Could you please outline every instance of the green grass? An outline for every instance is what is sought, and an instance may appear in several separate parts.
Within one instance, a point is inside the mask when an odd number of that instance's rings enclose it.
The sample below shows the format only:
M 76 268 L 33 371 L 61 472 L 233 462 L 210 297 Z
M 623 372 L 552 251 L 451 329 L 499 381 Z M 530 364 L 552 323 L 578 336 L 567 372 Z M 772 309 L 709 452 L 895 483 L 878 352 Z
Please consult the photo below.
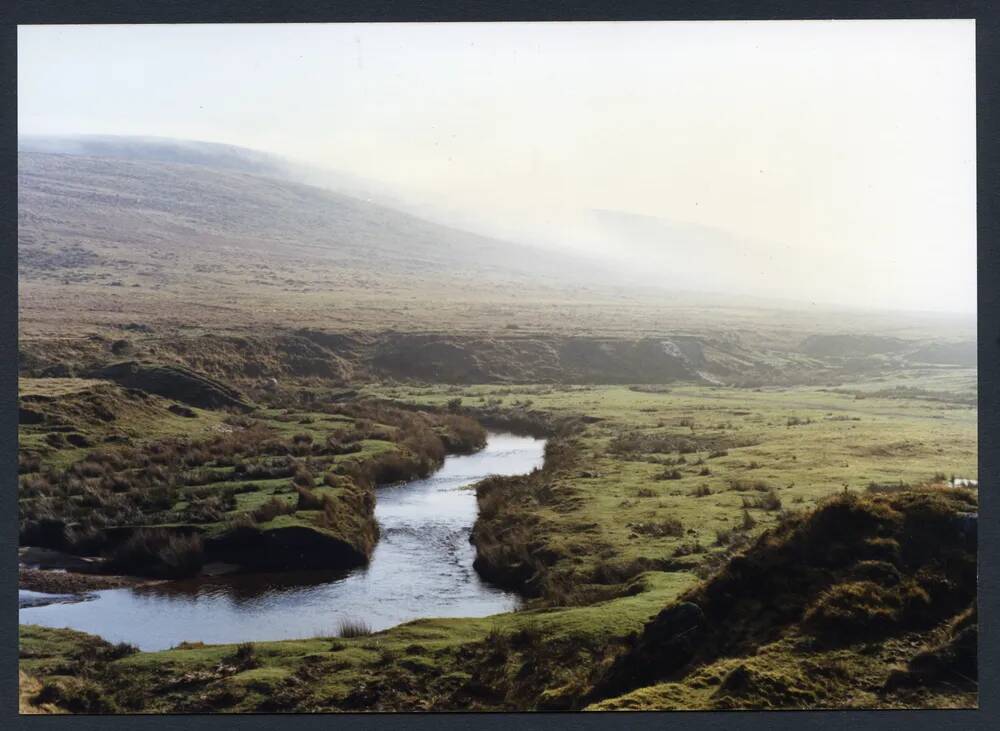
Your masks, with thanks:
M 606 563 L 637 566 L 630 593 L 578 607 L 540 603 L 515 613 L 475 619 L 424 619 L 360 638 L 337 638 L 335 627 L 323 638 L 254 644 L 259 667 L 232 673 L 218 671 L 235 646 L 202 646 L 133 655 L 110 663 L 119 674 L 100 681 L 110 695 L 122 691 L 114 677 L 127 677 L 139 708 L 148 711 L 218 711 L 459 708 L 514 708 L 529 704 L 563 703 L 643 624 L 696 583 L 730 548 L 717 542 L 719 533 L 743 531 L 745 510 L 752 517 L 749 538 L 776 524 L 784 511 L 807 510 L 833 493 L 864 491 L 869 482 L 925 484 L 937 473 L 977 479 L 977 411 L 961 402 L 975 384 L 971 372 L 929 369 L 923 374 L 845 385 L 841 393 L 822 387 L 745 389 L 679 384 L 659 393 L 620 386 L 368 386 L 367 395 L 437 407 L 459 396 L 465 408 L 544 412 L 558 417 L 585 414 L 592 418 L 571 438 L 576 461 L 550 477 L 560 500 L 531 506 L 533 546 L 555 557 L 552 573 L 578 582 Z M 722 659 L 683 686 L 663 683 L 638 690 L 605 707 L 708 707 L 718 702 L 713 693 L 737 665 Z M 59 663 L 41 656 L 75 651 L 88 640 L 38 628 L 22 628 L 22 670 L 47 678 Z M 750 661 L 748 671 L 759 684 L 780 684 L 787 679 L 764 677 L 780 665 L 802 673 L 815 672 L 790 639 L 768 649 L 769 657 Z M 308 432 L 318 441 L 332 424 L 327 415 L 309 412 L 310 425 L 284 420 L 276 409 L 253 414 L 285 439 Z M 252 480 L 261 490 L 237 495 L 236 513 L 254 509 L 290 479 Z M 955 400 L 873 396 L 857 399 L 856 392 L 874 393 L 899 386 L 953 395 Z M 328 465 L 369 458 L 396 448 L 390 441 L 365 439 L 360 452 L 330 457 Z M 319 511 L 298 511 L 257 526 L 265 530 L 313 524 Z M 772 487 L 784 510 L 745 509 L 744 498 L 764 495 L 753 483 Z M 476 667 L 488 669 L 489 694 L 480 698 L 465 696 Z M 694 452 L 652 452 L 641 446 L 676 443 L 682 437 L 702 446 Z M 640 451 L 617 453 L 610 448 L 617 437 L 638 433 Z M 673 561 L 675 571 L 648 571 L 641 561 Z M 647 527 L 679 520 L 682 533 L 647 531 Z M 847 673 L 872 674 L 872 666 L 844 661 Z M 212 490 L 241 486 L 246 480 L 236 478 L 211 485 Z M 817 681 L 806 690 L 816 698 L 831 698 Z M 315 492 L 341 498 L 341 488 L 315 487 Z M 679 470 L 680 479 L 656 479 L 666 470 Z M 704 444 L 729 442 L 722 455 Z M 532 643 L 543 643 L 548 653 L 538 654 Z M 732 489 L 740 481 L 752 489 Z M 683 552 L 696 544 L 702 552 Z
M 170 401 L 107 383 L 77 379 L 23 379 L 19 498 L 22 541 L 55 549 L 104 554 L 112 543 L 109 530 L 118 527 L 192 528 L 209 538 L 218 538 L 251 515 L 262 531 L 304 527 L 339 541 L 328 552 L 314 552 L 315 561 L 364 561 L 377 540 L 372 483 L 426 475 L 452 447 L 461 451 L 476 446 L 486 433 L 472 421 L 357 403 L 297 409 L 295 396 L 270 396 L 272 402 L 289 405 L 283 408 L 254 408 L 250 414 L 238 415 L 191 408 L 187 417 L 172 413 Z M 295 481 L 314 490 L 321 503 L 311 511 L 298 509 Z M 274 517 L 276 502 L 287 506 L 297 515 Z M 233 551 L 217 540 L 205 549 Z M 253 535 L 233 533 L 232 539 L 251 540 Z
M 432 697 L 435 683 L 447 687 L 455 681 L 467 682 L 470 677 L 462 654 L 465 648 L 484 646 L 492 635 L 515 636 L 520 632 L 539 632 L 548 645 L 588 647 L 606 645 L 636 631 L 668 601 L 694 582 L 693 576 L 652 573 L 642 578 L 648 588 L 638 595 L 584 607 L 528 611 L 473 619 L 424 619 L 358 638 L 339 638 L 335 627 L 326 638 L 253 643 L 259 667 L 238 673 L 220 674 L 216 669 L 236 652 L 237 645 L 198 645 L 158 652 L 138 653 L 111 663 L 119 678 L 126 677 L 132 690 L 141 689 L 143 712 L 163 712 L 188 708 L 193 699 L 204 693 L 221 700 L 210 710 L 247 712 L 265 708 L 267 700 L 281 696 L 291 676 L 309 676 L 306 697 L 296 699 L 296 708 L 338 708 L 359 684 L 382 678 L 395 678 L 402 686 L 425 683 Z M 44 679 L 68 657 L 80 654 L 97 639 L 73 631 L 21 626 L 21 669 Z M 114 693 L 116 680 L 102 681 L 107 693 Z M 514 682 L 519 665 L 511 665 L 509 682 Z M 386 699 L 388 703 L 402 702 L 402 696 Z M 393 658 L 392 666 L 385 666 L 386 657 Z
M 566 570 L 581 576 L 606 557 L 622 562 L 671 556 L 684 543 L 698 543 L 709 551 L 682 559 L 695 565 L 723 547 L 713 546 L 717 534 L 742 522 L 743 494 L 729 488 L 734 480 L 763 481 L 773 487 L 785 510 L 809 509 L 826 496 L 845 490 L 862 491 L 871 482 L 924 483 L 937 473 L 977 478 L 977 409 L 915 399 L 856 398 L 817 387 L 772 388 L 757 390 L 675 384 L 666 393 L 650 393 L 617 386 L 507 386 L 370 388 L 369 393 L 410 402 L 439 406 L 458 396 L 470 408 L 498 398 L 505 407 L 531 400 L 531 410 L 598 417 L 577 438 L 580 472 L 557 477 L 555 486 L 576 495 L 573 510 L 563 502 L 534 509 L 540 521 L 535 537 L 558 555 L 575 557 Z M 693 453 L 640 453 L 622 456 L 608 452 L 612 438 L 627 431 L 645 435 L 732 439 L 752 446 L 727 448 L 728 455 L 712 458 L 707 448 Z M 679 519 L 685 532 L 679 536 L 640 534 L 634 526 Z M 778 520 L 779 512 L 750 508 L 757 534 Z M 680 480 L 657 480 L 665 461 L 684 456 Z M 969 374 L 950 373 L 934 389 L 967 388 Z M 704 485 L 712 494 L 692 497 Z M 788 426 L 790 416 L 807 423 Z M 705 466 L 712 474 L 699 474 Z

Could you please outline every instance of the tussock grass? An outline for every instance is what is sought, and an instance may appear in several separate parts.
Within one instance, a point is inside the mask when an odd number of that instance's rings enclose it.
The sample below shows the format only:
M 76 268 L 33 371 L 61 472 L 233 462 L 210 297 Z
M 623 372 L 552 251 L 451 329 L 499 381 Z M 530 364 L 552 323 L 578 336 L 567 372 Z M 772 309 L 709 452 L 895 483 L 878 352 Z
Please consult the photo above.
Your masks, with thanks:
M 729 490 L 741 492 L 753 491 L 769 493 L 774 491 L 774 486 L 764 480 L 751 480 L 737 478 L 728 480 L 728 486 Z
M 339 623 L 337 631 L 337 636 L 345 639 L 362 637 L 371 635 L 373 632 L 370 626 L 364 620 L 350 619 L 345 619 Z
M 113 550 L 107 561 L 107 567 L 109 571 L 121 573 L 152 576 L 162 578 L 181 578 L 195 575 L 200 571 L 204 561 L 204 550 L 201 537 L 197 534 L 187 535 L 161 529 L 142 528 L 134 533 L 120 545 Z
M 258 655 L 256 647 L 254 643 L 248 642 L 237 645 L 233 653 L 224 658 L 224 662 L 235 666 L 240 672 L 260 667 L 261 661 Z
M 762 495 L 748 496 L 742 496 L 742 504 L 744 509 L 751 508 L 759 509 L 767 511 L 777 511 L 782 509 L 782 502 L 780 498 L 774 490 L 775 489 L 771 489 Z

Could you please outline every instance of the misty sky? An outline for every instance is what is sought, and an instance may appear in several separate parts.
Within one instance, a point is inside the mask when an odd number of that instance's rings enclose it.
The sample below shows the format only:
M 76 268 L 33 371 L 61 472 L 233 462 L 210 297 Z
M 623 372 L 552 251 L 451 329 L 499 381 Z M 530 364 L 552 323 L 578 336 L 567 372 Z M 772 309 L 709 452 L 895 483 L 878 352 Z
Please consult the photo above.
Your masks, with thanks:
M 441 212 L 472 218 L 500 233 L 595 252 L 619 245 L 644 258 L 644 274 L 671 284 L 679 271 L 691 289 L 724 290 L 871 307 L 974 312 L 976 299 L 974 26 L 972 21 L 907 21 L 628 23 L 21 27 L 19 31 L 19 132 L 32 134 L 94 133 L 166 136 L 242 145 L 365 176 Z M 657 217 L 637 227 L 594 226 L 594 209 Z M 674 233 L 660 238 L 661 223 Z

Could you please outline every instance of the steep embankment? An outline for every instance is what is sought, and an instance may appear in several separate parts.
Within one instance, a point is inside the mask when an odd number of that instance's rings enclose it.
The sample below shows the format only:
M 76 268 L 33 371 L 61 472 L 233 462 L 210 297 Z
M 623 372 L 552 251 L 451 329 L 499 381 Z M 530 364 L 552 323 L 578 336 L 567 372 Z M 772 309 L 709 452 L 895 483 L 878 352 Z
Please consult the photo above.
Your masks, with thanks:
M 744 554 L 734 557 L 719 574 L 688 592 L 651 620 L 593 689 L 591 700 L 612 698 L 596 705 L 600 709 L 643 708 L 832 707 L 860 691 L 869 694 L 872 705 L 893 704 L 890 696 L 921 687 L 933 698 L 952 695 L 949 705 L 975 702 L 976 495 L 964 489 L 928 489 L 860 497 L 850 494 L 830 500 L 808 515 L 791 517 L 764 535 Z M 920 645 L 932 631 L 929 646 Z
M 121 327 L 117 333 L 70 338 L 23 338 L 19 344 L 19 366 L 22 375 L 49 377 L 73 376 L 126 377 L 129 370 L 120 366 L 104 375 L 99 372 L 123 361 L 184 368 L 217 380 L 252 388 L 272 379 L 280 381 L 314 380 L 342 384 L 393 379 L 455 384 L 490 383 L 664 384 L 681 381 L 749 386 L 838 383 L 862 373 L 871 379 L 923 367 L 924 360 L 935 360 L 936 364 L 967 367 L 967 346 L 944 347 L 925 341 L 909 341 L 903 349 L 854 356 L 846 345 L 843 353 L 816 335 L 812 356 L 791 350 L 777 351 L 725 337 L 670 334 L 657 337 L 600 337 L 547 334 L 456 334 L 387 332 L 351 333 L 283 329 L 189 334 L 132 323 Z M 182 375 L 175 369 L 170 373 L 143 373 L 150 376 Z
M 167 389 L 166 377 L 192 376 L 190 368 L 217 379 L 259 382 L 264 379 L 320 379 L 336 383 L 389 378 L 450 383 L 512 382 L 517 383 L 561 382 L 584 383 L 665 383 L 677 380 L 700 380 L 698 370 L 707 365 L 699 341 L 691 338 L 640 339 L 543 336 L 462 336 L 390 333 L 345 335 L 310 331 L 281 331 L 268 334 L 237 336 L 220 334 L 190 337 L 123 334 L 121 339 L 93 336 L 88 338 L 27 340 L 20 344 L 20 369 L 25 376 L 87 376 L 110 378 L 125 383 L 140 376 L 147 385 L 155 378 Z M 143 369 L 117 364 L 125 358 L 143 363 Z M 157 362 L 174 368 L 153 373 L 148 367 Z M 176 367 L 190 369 L 181 374 Z
M 241 396 L 237 390 L 182 366 L 126 361 L 98 368 L 86 374 L 89 378 L 113 381 L 127 388 L 136 389 L 203 408 L 215 409 L 228 408 L 247 411 L 253 408 Z

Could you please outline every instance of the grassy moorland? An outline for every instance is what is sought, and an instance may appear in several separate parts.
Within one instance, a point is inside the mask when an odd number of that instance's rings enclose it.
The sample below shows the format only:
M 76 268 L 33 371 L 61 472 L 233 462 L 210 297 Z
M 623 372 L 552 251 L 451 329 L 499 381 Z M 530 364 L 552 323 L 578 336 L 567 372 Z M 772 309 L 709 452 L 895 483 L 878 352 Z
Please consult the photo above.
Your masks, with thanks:
M 786 512 L 808 510 L 832 494 L 946 481 L 956 476 L 977 479 L 977 409 L 965 399 L 975 383 L 973 372 L 911 378 L 904 398 L 878 384 L 859 382 L 853 390 L 802 387 L 751 390 L 674 384 L 669 387 L 601 387 L 569 386 L 372 389 L 374 393 L 420 404 L 458 403 L 472 414 L 506 409 L 562 416 L 586 415 L 585 424 L 561 442 L 567 467 L 544 483 L 545 495 L 526 478 L 523 488 L 491 490 L 488 484 L 480 486 L 481 511 L 477 534 L 480 559 L 487 564 L 492 551 L 507 554 L 504 563 L 521 562 L 523 575 L 533 577 L 533 593 L 584 593 L 608 583 L 603 578 L 626 579 L 645 568 L 706 573 L 720 555 L 780 520 Z M 948 399 L 930 400 L 913 396 L 916 391 L 949 394 Z
M 977 478 L 975 371 L 952 368 L 902 371 L 830 386 L 739 388 L 683 383 L 637 386 L 522 384 L 452 386 L 369 382 L 352 392 L 304 381 L 272 393 L 254 389 L 246 411 L 199 408 L 96 379 L 22 379 L 21 406 L 41 416 L 22 423 L 21 538 L 61 521 L 63 549 L 107 552 L 108 568 L 165 575 L 155 540 L 147 550 L 109 539 L 121 526 L 194 535 L 222 556 L 228 532 L 277 530 L 294 525 L 329 533 L 324 516 L 364 516 L 365 496 L 376 482 L 425 473 L 447 452 L 473 448 L 482 434 L 475 421 L 549 435 L 545 469 L 524 477 L 487 479 L 477 487 L 481 513 L 473 531 L 479 573 L 526 595 L 524 610 L 480 619 L 424 619 L 380 632 L 344 627 L 343 636 L 228 646 L 184 645 L 164 652 L 140 652 L 70 630 L 21 627 L 21 665 L 29 706 L 80 712 L 261 711 L 625 708 L 964 707 L 973 705 L 975 558 L 962 517 L 976 510 L 975 491 L 948 487 L 950 477 Z M 163 468 L 162 485 L 124 477 Z M 94 418 L 93 403 L 104 405 L 115 418 Z
M 21 543 L 102 558 L 91 565 L 96 572 L 175 578 L 196 574 L 208 561 L 227 561 L 255 568 L 292 566 L 347 567 L 365 563 L 379 538 L 374 515 L 374 485 L 426 475 L 441 463 L 448 452 L 468 452 L 482 446 L 486 432 L 471 419 L 453 414 L 419 413 L 385 406 L 335 401 L 301 404 L 288 394 L 267 393 L 269 403 L 228 410 L 200 408 L 107 381 L 66 378 L 21 379 L 21 411 L 19 499 Z

